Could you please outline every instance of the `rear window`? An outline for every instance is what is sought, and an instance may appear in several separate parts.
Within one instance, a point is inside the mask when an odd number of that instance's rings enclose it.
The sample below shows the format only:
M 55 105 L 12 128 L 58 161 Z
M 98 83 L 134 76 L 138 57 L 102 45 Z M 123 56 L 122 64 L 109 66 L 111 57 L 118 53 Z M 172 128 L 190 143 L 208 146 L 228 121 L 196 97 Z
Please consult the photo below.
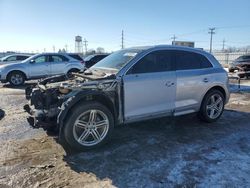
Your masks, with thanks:
M 68 54 L 69 56 L 77 60 L 82 61 L 84 60 L 77 54 Z
M 182 51 L 177 51 L 175 52 L 176 62 L 176 69 L 179 70 L 199 69 L 202 69 L 212 67 L 212 65 L 206 57 L 200 54 L 192 52 Z

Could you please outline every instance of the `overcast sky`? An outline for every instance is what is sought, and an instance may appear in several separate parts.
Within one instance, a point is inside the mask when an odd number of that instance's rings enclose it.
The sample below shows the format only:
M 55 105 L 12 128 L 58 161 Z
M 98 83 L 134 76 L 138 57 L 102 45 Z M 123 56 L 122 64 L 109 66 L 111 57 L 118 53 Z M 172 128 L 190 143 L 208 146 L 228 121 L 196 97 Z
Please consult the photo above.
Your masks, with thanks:
M 199 0 L 109 0 L 23 0 L 0 0 L 0 51 L 5 51 L 9 50 L 18 51 L 26 51 L 43 52 L 44 48 L 48 51 L 52 51 L 54 45 L 56 49 L 63 48 L 67 45 L 69 51 L 74 51 L 74 36 L 79 35 L 88 40 L 88 48 L 96 48 L 100 46 L 104 48 L 108 51 L 120 49 L 121 41 L 121 30 L 124 29 L 124 35 L 125 47 L 145 45 L 164 44 L 171 44 L 171 37 L 175 34 L 178 38 L 175 40 L 184 40 L 196 42 L 196 47 L 209 48 L 209 40 L 208 27 L 216 27 L 214 38 L 214 48 L 222 49 L 222 39 L 226 40 L 226 46 L 243 46 L 250 45 L 250 0 Z

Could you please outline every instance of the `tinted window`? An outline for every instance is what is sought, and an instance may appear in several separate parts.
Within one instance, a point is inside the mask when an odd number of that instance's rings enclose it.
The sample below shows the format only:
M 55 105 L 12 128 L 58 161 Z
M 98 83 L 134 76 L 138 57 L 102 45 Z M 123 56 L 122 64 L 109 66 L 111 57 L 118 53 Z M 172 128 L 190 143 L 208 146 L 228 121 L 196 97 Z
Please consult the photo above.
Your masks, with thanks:
M 17 56 L 17 60 L 24 60 L 28 58 L 28 56 Z
M 172 55 L 171 51 L 162 50 L 160 51 L 156 51 L 149 54 L 144 57 L 140 60 L 134 65 L 129 73 L 135 74 L 140 73 L 160 72 L 161 72 L 173 70 L 172 67 L 173 62 L 172 59 Z
M 95 62 L 97 62 L 101 60 L 107 56 L 102 55 L 98 55 L 94 57 L 91 59 L 91 60 Z
M 75 54 L 69 54 L 69 56 L 77 60 L 82 61 L 83 60 L 79 55 Z
M 65 57 L 60 55 L 51 55 L 51 62 L 62 62 L 67 61 L 69 60 Z
M 250 56 L 243 56 L 242 55 L 241 60 L 249 60 L 250 58 Z
M 175 51 L 176 63 L 176 70 L 181 70 L 196 69 L 207 68 L 212 67 L 211 63 L 209 62 L 207 58 L 200 54 L 195 53 L 191 52 L 181 51 Z

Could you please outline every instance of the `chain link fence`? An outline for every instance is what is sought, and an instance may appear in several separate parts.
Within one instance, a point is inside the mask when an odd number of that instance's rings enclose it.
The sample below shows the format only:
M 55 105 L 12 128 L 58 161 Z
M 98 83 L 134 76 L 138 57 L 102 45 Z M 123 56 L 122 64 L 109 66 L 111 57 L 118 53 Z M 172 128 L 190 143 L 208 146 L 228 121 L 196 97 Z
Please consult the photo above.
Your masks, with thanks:
M 243 55 L 247 55 L 247 54 L 249 55 L 250 53 L 248 52 L 249 53 L 245 52 L 213 52 L 214 57 L 225 67 L 228 67 L 228 63 L 229 64 L 237 58 Z

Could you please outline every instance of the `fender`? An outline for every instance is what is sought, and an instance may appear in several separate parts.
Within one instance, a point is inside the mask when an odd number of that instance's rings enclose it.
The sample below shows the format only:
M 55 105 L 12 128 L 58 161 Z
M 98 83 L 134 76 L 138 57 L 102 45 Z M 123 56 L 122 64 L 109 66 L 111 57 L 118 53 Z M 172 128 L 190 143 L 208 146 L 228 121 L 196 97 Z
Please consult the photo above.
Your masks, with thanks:
M 69 96 L 67 96 L 67 100 L 64 101 L 61 107 L 61 110 L 57 118 L 57 122 L 59 130 L 59 135 L 63 128 L 64 124 L 63 124 L 70 110 L 77 104 L 79 104 L 79 102 L 86 101 L 91 101 L 93 97 L 97 97 L 96 96 L 104 98 L 106 102 L 108 102 L 112 107 L 112 108 L 114 115 L 115 120 L 116 122 L 116 117 L 117 111 L 115 103 L 115 96 L 105 92 L 96 90 L 84 91 L 80 90 L 82 91 L 74 91 L 69 94 Z

